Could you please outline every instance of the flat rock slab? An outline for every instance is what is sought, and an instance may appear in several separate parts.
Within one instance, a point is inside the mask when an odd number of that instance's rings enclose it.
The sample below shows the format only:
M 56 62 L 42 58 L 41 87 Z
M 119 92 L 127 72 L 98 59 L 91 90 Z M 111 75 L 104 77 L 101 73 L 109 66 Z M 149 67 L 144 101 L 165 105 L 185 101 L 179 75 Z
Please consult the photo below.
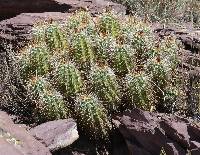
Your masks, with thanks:
M 22 13 L 33 13 L 52 12 L 68 12 L 72 10 L 76 10 L 80 8 L 86 8 L 92 13 L 97 13 L 101 12 L 107 7 L 112 7 L 115 11 L 120 12 L 125 12 L 125 7 L 119 4 L 106 0 L 1 0 L 0 3 L 0 20 L 10 18 Z
M 194 28 L 191 26 L 183 26 L 183 28 L 172 26 L 166 25 L 168 26 L 163 27 L 163 25 L 159 24 L 152 24 L 152 28 L 156 34 L 160 37 L 168 36 L 171 35 L 175 35 L 175 37 L 181 41 L 185 47 L 186 50 L 189 50 L 195 52 L 199 52 L 200 50 L 200 31 L 198 29 Z
M 31 129 L 30 132 L 34 137 L 44 144 L 53 152 L 66 147 L 70 145 L 79 138 L 78 132 L 77 129 L 77 125 L 73 119 L 63 119 L 65 120 L 60 120 L 52 121 L 42 124 Z
M 51 155 L 51 154 L 47 148 L 27 132 L 24 128 L 19 125 L 13 123 L 10 117 L 4 112 L 1 112 L 0 110 L 0 155 Z

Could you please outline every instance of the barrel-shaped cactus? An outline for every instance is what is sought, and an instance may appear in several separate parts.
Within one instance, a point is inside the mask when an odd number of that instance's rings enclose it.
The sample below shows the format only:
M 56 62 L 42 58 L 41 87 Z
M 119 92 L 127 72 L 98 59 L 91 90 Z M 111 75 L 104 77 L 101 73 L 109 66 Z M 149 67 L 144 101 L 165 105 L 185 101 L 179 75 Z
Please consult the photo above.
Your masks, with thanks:
M 61 28 L 58 24 L 54 23 L 51 23 L 53 24 L 48 25 L 46 29 L 45 30 L 45 38 L 47 46 L 50 51 L 59 51 L 66 50 L 67 48 L 67 40 L 65 34 L 62 29 L 62 26 Z
M 81 91 L 83 84 L 82 82 L 81 75 L 78 69 L 76 69 L 75 65 L 73 63 L 69 62 L 64 64 L 61 63 L 56 69 L 54 73 L 54 79 L 55 81 L 57 86 L 61 92 L 65 95 L 69 97 L 70 96 L 74 96 Z
M 93 95 L 82 95 L 78 97 L 76 103 L 76 111 L 77 115 L 78 123 L 83 130 L 86 131 L 87 131 L 91 138 L 96 140 L 100 138 L 103 139 L 107 139 L 109 135 L 109 133 L 111 129 L 111 124 L 108 118 L 108 113 L 107 111 L 98 99 L 98 98 Z
M 37 108 L 39 108 L 39 117 L 43 118 L 44 121 L 49 120 L 62 119 L 71 117 L 70 116 L 70 112 L 67 106 L 67 105 L 64 100 L 62 95 L 59 93 L 55 91 L 52 91 L 52 92 L 45 94 L 44 94 L 39 97 L 39 101 L 40 103 Z
M 129 19 L 127 25 L 123 27 L 122 32 L 123 43 L 130 46 L 133 50 L 133 52 L 135 56 L 135 62 L 138 66 L 140 65 L 144 65 L 151 54 L 152 52 L 152 50 L 155 45 L 155 38 L 152 31 L 150 27 L 144 23 L 137 20 L 137 19 L 135 20 Z
M 49 120 L 53 120 L 57 119 L 66 118 L 70 116 L 70 112 L 67 107 L 64 100 L 62 95 L 54 89 L 50 83 L 44 78 L 40 77 L 33 77 L 29 82 L 27 86 L 28 91 L 32 94 L 33 100 L 35 100 L 36 104 L 36 108 L 35 108 L 34 112 L 36 116 L 39 120 L 37 121 L 41 122 Z
M 77 13 L 76 13 L 72 16 L 70 16 L 68 20 L 67 19 L 65 26 L 66 24 L 65 28 L 67 32 L 68 35 L 73 35 L 74 33 L 81 32 L 83 30 L 87 29 L 89 24 L 90 26 L 88 27 L 94 26 L 95 26 L 95 25 L 91 16 L 89 12 L 82 11 Z
M 149 77 L 151 82 L 152 86 L 153 93 L 155 106 L 158 107 L 160 104 L 164 106 L 165 102 L 166 93 L 167 89 L 167 85 L 170 85 L 168 74 L 166 71 L 166 69 L 163 63 L 157 60 L 153 60 L 148 66 Z M 160 107 L 162 107 L 161 105 Z
M 167 72 L 176 68 L 177 68 L 177 64 L 179 63 L 179 59 L 177 58 L 178 56 L 178 51 L 180 51 L 180 47 L 178 46 L 177 41 L 174 37 L 170 36 L 169 37 L 165 37 L 159 44 L 157 48 L 157 57 L 159 56 L 165 67 L 166 70 L 167 68 Z
M 26 49 L 25 49 L 24 53 L 21 54 L 20 57 L 19 63 L 21 67 L 21 74 L 24 79 L 31 76 L 32 75 L 43 75 L 49 72 L 50 68 L 49 57 L 50 59 L 50 54 L 47 50 L 46 46 L 42 44 L 43 45 L 31 45 Z
M 108 108 L 110 110 L 117 110 L 118 106 L 119 106 L 118 103 L 120 99 L 120 92 L 116 77 L 112 69 L 107 66 L 97 67 L 99 66 L 94 66 L 92 69 L 91 74 L 91 78 L 92 88 L 95 93 L 96 95 L 97 93 L 98 98 L 104 102 L 104 106 Z
M 142 74 L 130 74 L 132 73 L 126 75 L 128 76 L 125 77 L 126 89 L 127 97 L 129 101 L 129 106 L 134 107 L 139 107 L 146 110 L 150 110 L 151 106 L 150 100 L 151 90 L 148 88 L 150 88 L 150 84 L 146 75 Z
M 86 35 L 82 33 L 78 33 L 78 34 L 74 36 L 72 43 L 73 52 L 72 50 L 71 55 L 72 58 L 81 68 L 90 67 L 94 60 L 94 53 L 92 48 L 91 43 L 89 39 Z
M 110 58 L 112 54 L 115 50 L 117 45 L 116 39 L 113 37 L 112 36 L 102 37 L 97 36 L 95 40 L 95 56 L 97 57 L 95 57 L 98 62 L 101 63 L 107 64 L 110 60 Z
M 112 66 L 114 70 L 117 75 L 123 76 L 130 72 L 131 70 L 134 66 L 134 55 L 130 47 L 117 47 L 113 53 L 112 54 L 111 59 L 112 57 L 111 62 L 111 66 Z
M 42 23 L 38 23 L 33 26 L 32 33 L 32 38 L 33 40 L 32 41 L 36 43 L 45 42 L 45 31 L 48 25 L 48 23 L 44 22 L 40 22 Z
M 105 36 L 105 35 L 109 35 L 113 37 L 117 37 L 120 33 L 120 29 L 121 29 L 120 25 L 119 21 L 120 22 L 117 17 L 116 17 L 111 13 L 106 13 L 102 15 L 99 20 L 98 26 L 100 33 Z
M 179 100 L 184 100 L 184 95 L 182 86 L 181 82 L 181 78 L 179 74 L 177 66 L 178 64 L 178 57 L 177 59 L 179 48 L 180 48 L 177 43 L 176 39 L 171 36 L 165 38 L 158 43 L 156 43 L 156 45 L 153 50 L 152 48 L 153 54 L 146 64 L 146 72 L 149 76 L 152 86 L 153 97 L 152 100 L 155 104 L 156 109 L 163 112 L 163 111 L 167 112 L 171 111 L 176 108 L 174 107 L 172 108 L 173 104 L 177 102 Z

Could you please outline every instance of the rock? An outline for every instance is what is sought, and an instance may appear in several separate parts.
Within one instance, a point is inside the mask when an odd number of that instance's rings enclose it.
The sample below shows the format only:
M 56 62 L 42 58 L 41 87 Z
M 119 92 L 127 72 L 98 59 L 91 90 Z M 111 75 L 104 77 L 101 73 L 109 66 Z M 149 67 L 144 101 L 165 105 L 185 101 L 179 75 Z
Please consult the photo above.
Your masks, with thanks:
M 63 119 L 65 120 L 60 120 L 52 121 L 42 124 L 31 129 L 30 128 L 30 133 L 39 141 L 47 146 L 51 152 L 53 152 L 66 147 L 70 145 L 79 138 L 78 132 L 77 129 L 77 125 L 73 119 Z
M 80 134 L 80 136 L 78 140 L 77 140 L 69 147 L 61 149 L 52 153 L 54 155 L 95 155 L 97 154 L 96 145 L 89 137 Z M 111 135 L 112 142 L 111 142 L 112 147 L 111 148 L 107 148 L 108 150 L 104 150 L 106 149 L 98 143 L 98 147 L 101 147 L 98 154 L 103 155 L 104 155 L 108 154 L 108 151 L 109 149 L 109 154 L 114 155 L 128 155 L 128 149 L 125 140 L 124 140 L 122 135 L 120 134 L 118 130 L 114 130 Z M 106 143 L 106 147 L 107 146 L 110 144 Z M 101 141 L 100 142 L 101 144 Z
M 191 143 L 191 149 L 199 148 L 200 150 L 200 140 L 199 142 L 195 141 L 191 141 L 190 145 Z
M 186 155 L 187 150 L 194 150 L 199 149 L 199 145 L 200 141 L 199 137 L 200 127 L 196 125 L 192 125 L 191 120 L 171 115 L 154 113 L 147 112 L 137 109 L 133 109 L 132 111 L 128 111 L 123 113 L 123 115 L 119 115 L 114 117 L 113 122 L 118 128 L 125 140 L 129 149 L 129 154 L 134 155 L 156 155 L 160 153 L 161 147 L 166 151 L 167 155 Z
M 184 148 L 182 148 L 175 142 L 170 142 L 166 144 L 164 148 L 165 151 L 167 155 L 186 155 L 186 150 L 185 152 Z
M 107 0 L 59 0 L 14 0 L 16 1 L 10 0 L 1 0 L 0 3 L 0 20 L 10 18 L 18 15 L 22 13 L 32 13 L 51 12 L 68 12 L 72 10 L 76 10 L 80 8 L 87 8 L 90 12 L 95 14 L 101 12 L 107 7 L 112 7 L 115 11 L 120 12 L 125 12 L 125 7 L 119 4 L 117 4 Z
M 189 124 L 188 127 L 188 132 L 190 136 L 190 138 L 192 141 L 196 141 L 200 142 L 200 125 L 195 124 L 197 125 L 193 124 Z
M 0 111 L 0 123 L 8 124 L 12 124 L 13 122 L 10 116 L 8 116 L 8 114 L 6 112 Z
M 131 153 L 138 155 L 149 154 L 153 153 L 154 154 L 159 154 L 161 148 L 165 143 L 165 137 L 163 132 L 157 128 L 156 117 L 154 122 L 152 119 L 151 121 L 152 117 L 148 112 L 144 112 L 144 114 L 140 109 L 136 109 L 132 112 L 126 112 L 122 117 L 118 117 L 117 121 L 120 121 L 121 125 L 120 124 L 119 129 L 122 134 L 126 140 L 127 144 L 131 149 L 129 149 Z M 133 153 L 136 151 L 138 153 Z M 130 128 L 131 132 L 129 130 Z
M 0 138 L 0 154 L 5 155 L 23 155 L 21 152 L 14 147 L 12 147 L 14 146 L 5 140 Z
M 185 28 L 180 28 L 173 26 L 168 26 L 170 25 L 164 26 L 159 24 L 159 25 L 152 24 L 152 28 L 156 34 L 160 37 L 168 36 L 171 35 L 175 35 L 177 39 L 178 39 L 182 42 L 185 47 L 186 50 L 188 50 L 192 51 L 196 53 L 199 51 L 200 51 L 200 31 L 194 28 L 191 27 L 193 26 L 185 26 Z
M 51 155 L 51 154 L 47 148 L 28 133 L 24 128 L 19 126 L 19 125 L 13 123 L 10 117 L 4 112 L 1 112 L 0 110 L 0 154 L 3 155 Z
M 191 155 L 199 155 L 200 153 L 200 148 L 196 149 L 193 149 L 189 152 L 191 152 Z
M 92 155 L 96 154 L 96 148 L 94 143 L 89 140 L 86 136 L 80 135 L 79 139 L 78 139 L 71 145 L 69 146 L 71 147 L 65 147 L 67 148 L 60 149 L 54 152 L 51 153 L 54 155 Z
M 178 122 L 172 121 L 171 123 L 171 120 L 165 120 L 160 122 L 160 126 L 165 132 L 167 137 L 168 137 L 174 141 L 176 141 L 183 147 L 190 148 L 189 137 L 190 139 L 187 129 L 187 124 L 183 122 Z

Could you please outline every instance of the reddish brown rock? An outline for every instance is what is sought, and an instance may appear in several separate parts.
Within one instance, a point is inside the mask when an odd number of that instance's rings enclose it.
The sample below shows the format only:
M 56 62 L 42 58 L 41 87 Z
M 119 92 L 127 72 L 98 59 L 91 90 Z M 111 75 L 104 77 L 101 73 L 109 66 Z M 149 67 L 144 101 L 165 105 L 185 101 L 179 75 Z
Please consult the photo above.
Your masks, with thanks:
M 19 125 L 13 123 L 11 119 L 6 113 L 2 112 L 0 112 L 0 154 L 3 155 L 51 155 L 51 154 L 47 148 L 42 144 L 31 136 L 24 128 Z
M 200 141 L 200 125 L 195 124 L 197 125 L 193 124 L 189 124 L 188 127 L 188 132 L 190 136 L 190 139 L 193 141 Z
M 200 51 L 200 31 L 192 27 L 192 25 L 186 25 L 185 23 L 185 28 L 179 28 L 174 26 L 165 26 L 158 24 L 159 25 L 154 24 L 153 23 L 152 28 L 156 34 L 160 37 L 168 36 L 171 35 L 175 35 L 177 39 L 178 39 L 182 42 L 185 47 L 186 50 L 189 50 L 194 52 L 197 53 Z M 184 23 L 183 26 L 184 27 Z
M 190 151 L 191 153 L 191 155 L 199 155 L 200 153 L 200 148 L 196 149 L 194 149 Z
M 86 8 L 91 12 L 95 14 L 95 13 L 102 12 L 104 8 L 110 6 L 118 12 L 125 12 L 125 7 L 119 4 L 114 3 L 106 0 L 60 0 L 12 0 L 1 0 L 0 3 L 0 20 L 9 18 L 14 17 L 22 13 L 33 13 L 52 12 L 67 12 L 81 8 Z
M 189 137 L 190 139 L 190 137 L 187 130 L 187 124 L 184 122 L 178 122 L 174 120 L 163 120 L 165 121 L 161 121 L 160 124 L 161 129 L 162 129 L 167 132 L 165 132 L 165 133 L 167 137 L 168 137 L 174 141 L 178 143 L 183 147 L 186 148 L 190 148 Z
M 184 148 L 182 148 L 175 142 L 169 142 L 165 145 L 164 149 L 167 155 L 186 155 L 186 150 L 185 152 Z
M 200 142 L 195 141 L 191 141 L 190 143 L 191 145 L 191 149 L 194 149 L 199 148 L 200 150 Z
M 146 112 L 138 109 L 134 109 L 131 111 L 126 112 L 121 116 L 115 116 L 113 123 L 118 127 L 126 142 L 129 149 L 129 153 L 132 155 L 159 155 L 161 148 L 164 148 L 165 152 L 169 155 L 186 155 L 187 150 L 193 150 L 193 152 L 197 153 L 199 149 L 200 138 L 199 137 L 200 127 L 196 125 L 190 125 L 193 124 L 191 120 L 171 115 L 152 113 Z
M 61 149 L 65 148 L 70 145 L 79 138 L 78 132 L 77 130 L 77 126 L 76 122 L 72 119 L 66 119 L 62 120 L 58 120 L 47 122 L 33 128 L 29 131 L 32 135 L 42 143 L 46 145 L 49 149 L 49 150 L 53 152 Z

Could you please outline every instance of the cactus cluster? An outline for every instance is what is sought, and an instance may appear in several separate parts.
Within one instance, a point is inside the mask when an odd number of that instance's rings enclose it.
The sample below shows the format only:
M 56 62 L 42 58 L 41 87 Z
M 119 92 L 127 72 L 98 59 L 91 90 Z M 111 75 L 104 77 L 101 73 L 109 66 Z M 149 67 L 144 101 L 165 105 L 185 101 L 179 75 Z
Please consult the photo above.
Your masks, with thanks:
M 77 12 L 68 19 L 67 22 L 61 23 L 52 22 L 36 25 L 33 30 L 33 40 L 27 47 L 22 50 L 18 56 L 18 62 L 21 68 L 20 72 L 27 89 L 32 97 L 34 103 L 38 106 L 33 112 L 39 114 L 39 117 L 42 121 L 62 118 L 73 117 L 77 120 L 78 125 L 91 137 L 97 139 L 108 137 L 111 127 L 111 113 L 117 113 L 125 107 L 124 109 L 138 107 L 147 110 L 156 109 L 158 103 L 165 105 L 166 98 L 173 103 L 176 98 L 178 93 L 174 91 L 178 83 L 173 77 L 177 64 L 177 54 L 179 47 L 174 39 L 171 36 L 162 40 L 157 40 L 148 24 L 133 17 L 119 16 L 112 12 L 106 12 L 99 16 L 93 18 L 88 12 Z

